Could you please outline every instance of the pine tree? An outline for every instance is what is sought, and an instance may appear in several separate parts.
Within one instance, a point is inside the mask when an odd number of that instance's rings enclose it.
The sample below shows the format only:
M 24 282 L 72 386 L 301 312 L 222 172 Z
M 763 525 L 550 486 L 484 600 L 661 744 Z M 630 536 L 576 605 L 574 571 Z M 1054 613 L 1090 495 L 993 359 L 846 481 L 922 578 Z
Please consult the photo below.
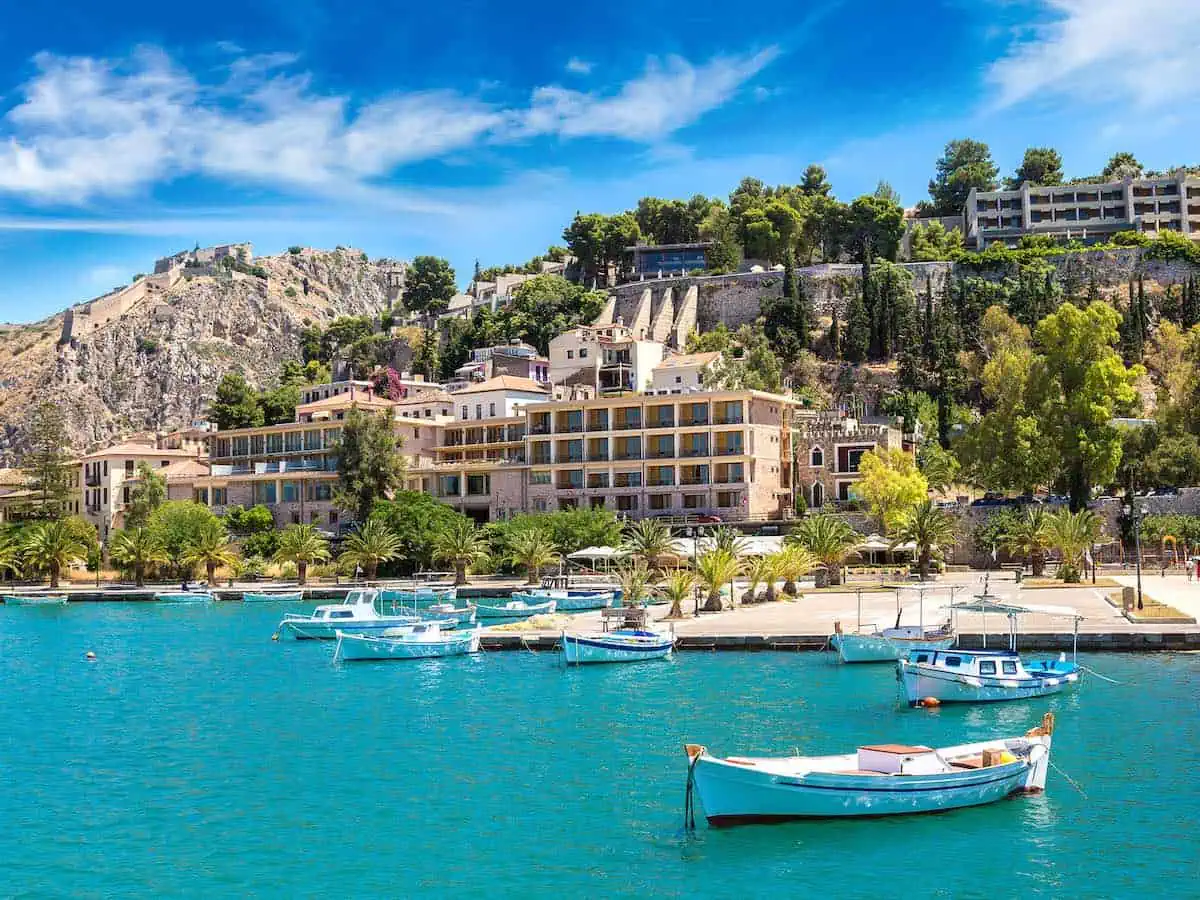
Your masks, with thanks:
M 869 353 L 872 329 L 871 318 L 861 294 L 856 292 L 851 299 L 848 311 L 845 335 L 842 346 L 844 359 L 852 363 L 860 363 L 865 362 Z
M 836 309 L 834 309 L 831 324 L 828 333 L 828 342 L 831 355 L 831 359 L 836 360 L 840 358 L 841 346 L 841 331 L 838 314 Z
M 797 292 L 794 303 L 794 327 L 802 349 L 809 349 L 811 341 L 810 334 L 813 324 L 812 306 L 803 284 L 798 282 L 796 286 Z
M 789 247 L 785 252 L 783 263 L 784 268 L 783 283 L 783 297 L 788 300 L 794 300 L 797 295 L 796 289 L 795 266 L 795 261 L 792 249 Z
M 923 326 L 922 355 L 927 364 L 931 362 L 933 353 L 934 315 L 932 277 L 926 281 L 926 290 Z
M 28 434 L 30 449 L 24 456 L 22 470 L 30 492 L 32 512 L 35 517 L 45 519 L 58 519 L 65 515 L 67 503 L 71 494 L 72 465 L 63 405 L 45 400 L 33 407 L 29 417 Z
M 1181 317 L 1181 324 L 1187 330 L 1200 323 L 1200 286 L 1194 276 L 1190 276 L 1184 283 Z

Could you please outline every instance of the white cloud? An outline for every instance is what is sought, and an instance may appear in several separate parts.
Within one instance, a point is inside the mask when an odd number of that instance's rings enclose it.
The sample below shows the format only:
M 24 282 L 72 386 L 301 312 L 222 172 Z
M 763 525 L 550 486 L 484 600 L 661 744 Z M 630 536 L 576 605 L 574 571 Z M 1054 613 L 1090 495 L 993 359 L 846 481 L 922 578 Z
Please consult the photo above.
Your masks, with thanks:
M 140 188 L 185 175 L 213 176 L 266 185 L 323 190 L 338 196 L 351 192 L 391 192 L 379 182 L 403 165 L 469 149 L 483 142 L 508 143 L 542 135 L 576 138 L 606 136 L 655 145 L 725 102 L 778 54 L 774 47 L 752 55 L 717 57 L 696 66 L 679 57 L 649 61 L 643 74 L 609 93 L 580 92 L 556 86 L 534 88 L 528 107 L 506 108 L 451 90 L 396 93 L 364 102 L 316 90 L 309 75 L 291 73 L 297 57 L 284 53 L 239 56 L 220 69 L 217 80 L 203 81 L 154 48 L 141 48 L 126 59 L 113 60 L 40 54 L 34 60 L 37 74 L 20 89 L 20 101 L 0 119 L 0 191 L 40 202 L 83 204 L 96 198 L 128 195 Z
M 1038 0 L 1051 20 L 1033 29 L 1031 38 L 1014 42 L 1007 55 L 993 63 L 986 75 L 996 90 L 995 105 L 1001 108 L 1046 95 L 1068 95 L 1085 101 L 1132 102 L 1149 107 L 1192 98 L 1195 84 L 1200 78 L 1200 2 L 1174 0 Z
M 566 71 L 573 74 L 586 75 L 590 74 L 594 66 L 592 62 L 576 57 L 572 57 L 568 61 L 565 66 Z

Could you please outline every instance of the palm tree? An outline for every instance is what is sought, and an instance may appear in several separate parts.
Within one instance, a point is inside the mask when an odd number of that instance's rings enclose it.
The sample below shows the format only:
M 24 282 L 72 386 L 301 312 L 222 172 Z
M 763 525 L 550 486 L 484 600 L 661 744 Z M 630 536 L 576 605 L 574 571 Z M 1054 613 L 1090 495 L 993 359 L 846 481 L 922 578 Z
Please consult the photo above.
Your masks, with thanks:
M 725 584 L 733 581 L 739 573 L 741 566 L 740 560 L 731 550 L 723 548 L 709 550 L 698 557 L 696 561 L 696 574 L 700 583 L 708 591 L 708 599 L 704 607 L 705 611 L 720 611 L 722 607 L 721 590 Z
M 379 564 L 398 558 L 401 551 L 401 543 L 399 538 L 389 527 L 383 519 L 371 518 L 349 537 L 345 540 L 345 548 L 339 557 L 339 562 L 362 567 L 367 580 L 375 579 Z
M 1085 509 L 1073 514 L 1065 508 L 1047 517 L 1050 545 L 1059 549 L 1062 555 L 1062 563 L 1059 569 L 1059 576 L 1064 582 L 1080 582 L 1080 564 L 1085 550 L 1098 539 L 1102 530 L 1100 521 L 1094 512 Z
M 907 512 L 891 537 L 891 545 L 893 549 L 900 544 L 910 542 L 916 545 L 920 577 L 923 582 L 928 576 L 933 549 L 952 547 L 956 540 L 956 530 L 955 523 L 945 511 L 938 507 L 930 500 L 926 499 Z
M 812 552 L 797 544 L 790 544 L 783 547 L 779 552 L 774 555 L 774 563 L 777 573 L 784 581 L 783 592 L 789 596 L 796 596 L 798 592 L 795 580 L 817 566 L 817 559 Z
M 473 562 L 488 557 L 488 545 L 486 540 L 477 530 L 472 520 L 462 517 L 453 523 L 451 527 L 435 535 L 433 543 L 434 555 L 436 559 L 452 563 L 455 567 L 455 585 L 465 585 L 467 581 L 467 569 Z
M 661 522 L 653 519 L 642 519 L 629 527 L 623 538 L 622 548 L 636 559 L 643 561 L 652 570 L 658 570 L 663 557 L 679 555 L 679 544 L 673 537 L 668 526 Z
M 145 572 L 150 565 L 170 563 L 170 557 L 160 537 L 148 527 L 131 527 L 116 532 L 112 537 L 109 550 L 111 559 L 122 566 L 133 570 L 136 588 L 144 587 Z
M 652 580 L 650 569 L 644 561 L 637 559 L 621 568 L 618 572 L 618 579 L 622 590 L 623 606 L 632 607 L 638 606 L 646 596 Z
M 58 588 L 61 571 L 74 563 L 84 561 L 88 552 L 87 546 L 65 519 L 39 524 L 31 528 L 25 538 L 22 548 L 23 559 L 35 569 L 48 572 L 51 589 Z
M 1034 577 L 1043 576 L 1045 567 L 1045 552 L 1051 545 L 1049 515 L 1043 506 L 1032 506 L 1009 528 L 1003 539 L 1004 546 L 1011 553 L 1025 559 L 1029 559 Z
M 692 594 L 695 584 L 695 576 L 690 570 L 680 568 L 670 573 L 660 591 L 665 598 L 670 601 L 671 605 L 667 618 L 683 618 L 682 605 Z
M 832 515 L 823 513 L 815 516 L 807 517 L 785 538 L 785 544 L 794 544 L 804 548 L 814 555 L 825 568 L 817 571 L 816 586 L 823 587 L 827 584 L 841 584 L 841 568 L 847 556 L 851 554 L 861 541 L 861 537 L 844 521 Z
M 522 528 L 508 538 L 508 559 L 512 564 L 526 569 L 529 584 L 536 584 L 538 575 L 541 569 L 559 560 L 560 555 L 548 531 L 539 527 Z
M 777 577 L 777 569 L 774 555 L 763 555 L 752 558 L 746 567 L 745 573 L 748 581 L 748 587 L 742 598 L 742 603 L 754 603 L 758 586 L 764 583 L 767 587 L 767 600 L 772 602 L 775 598 L 775 592 L 774 583 Z
M 732 554 L 739 559 L 747 555 L 749 547 L 748 543 L 741 533 L 729 527 L 721 526 L 715 528 L 707 535 L 697 540 L 698 550 L 701 544 L 707 550 L 724 550 Z
M 20 573 L 21 546 L 12 534 L 0 535 L 0 575 L 7 573 L 16 578 Z
M 297 565 L 298 585 L 303 586 L 306 582 L 308 564 L 328 561 L 330 557 L 328 542 L 312 525 L 292 524 L 281 533 L 278 547 L 273 559 L 278 562 L 293 562 Z
M 240 557 L 229 537 L 226 527 L 221 521 L 214 519 L 203 523 L 192 538 L 181 556 L 181 562 L 187 566 L 204 565 L 206 572 L 207 583 L 211 586 L 215 583 L 215 571 L 218 566 L 233 566 Z

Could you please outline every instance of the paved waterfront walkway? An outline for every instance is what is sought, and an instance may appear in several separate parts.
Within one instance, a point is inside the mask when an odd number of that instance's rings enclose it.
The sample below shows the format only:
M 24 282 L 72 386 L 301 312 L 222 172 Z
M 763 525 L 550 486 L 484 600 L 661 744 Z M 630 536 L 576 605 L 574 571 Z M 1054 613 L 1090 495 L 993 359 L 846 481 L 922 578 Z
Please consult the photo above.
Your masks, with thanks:
M 1161 602 L 1172 606 L 1200 622 L 1200 583 L 1193 579 L 1189 581 L 1184 574 L 1170 574 L 1163 576 L 1156 571 L 1151 572 L 1143 571 L 1142 582 L 1143 593 Z M 1124 585 L 1136 587 L 1136 575 L 1121 575 L 1113 577 Z

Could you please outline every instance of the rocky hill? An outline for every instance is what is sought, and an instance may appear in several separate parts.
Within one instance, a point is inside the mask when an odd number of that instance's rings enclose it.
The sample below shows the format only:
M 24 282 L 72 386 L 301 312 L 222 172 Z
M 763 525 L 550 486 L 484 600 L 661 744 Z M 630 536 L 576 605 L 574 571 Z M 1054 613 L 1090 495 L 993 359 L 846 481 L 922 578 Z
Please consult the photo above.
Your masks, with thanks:
M 332 252 L 310 250 L 258 258 L 240 272 L 209 266 L 148 277 L 138 289 L 128 288 L 33 324 L 0 326 L 0 466 L 16 463 L 24 447 L 23 424 L 31 403 L 46 397 L 66 407 L 73 447 L 80 452 L 131 431 L 176 428 L 199 418 L 224 373 L 239 368 L 252 384 L 264 386 L 277 376 L 283 360 L 298 357 L 298 331 L 308 323 L 324 323 L 340 315 L 375 314 L 388 307 L 396 295 L 395 264 L 388 260 L 373 262 L 357 251 L 340 249 Z

